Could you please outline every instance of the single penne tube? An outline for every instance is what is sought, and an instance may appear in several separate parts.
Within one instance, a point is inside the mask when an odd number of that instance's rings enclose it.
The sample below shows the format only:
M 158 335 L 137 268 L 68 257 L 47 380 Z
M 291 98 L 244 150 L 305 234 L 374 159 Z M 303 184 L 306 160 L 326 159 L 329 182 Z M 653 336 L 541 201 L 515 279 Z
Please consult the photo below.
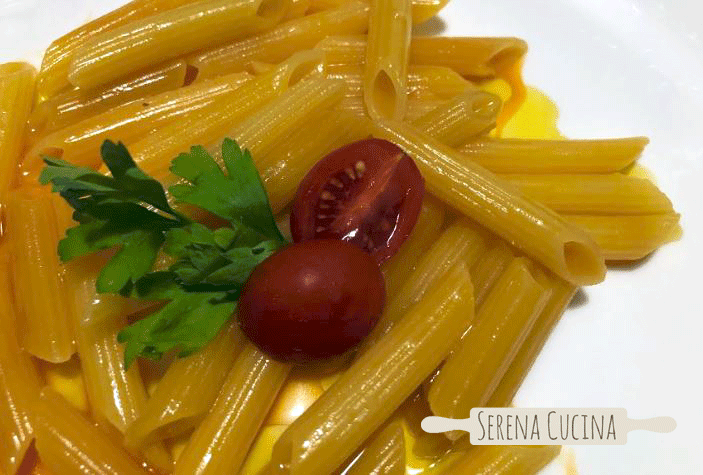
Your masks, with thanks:
M 514 253 L 504 241 L 500 240 L 492 245 L 484 254 L 480 256 L 471 269 L 472 282 L 474 286 L 474 291 L 475 301 L 477 308 L 481 306 L 485 298 L 495 283 L 505 270 L 510 263 L 514 258 Z
M 67 362 L 75 352 L 74 337 L 69 320 L 72 308 L 68 298 L 63 277 L 64 269 L 57 253 L 59 234 L 56 215 L 53 208 L 51 195 L 43 191 L 29 193 L 14 191 L 7 204 L 6 215 L 6 223 L 13 248 L 12 263 L 15 279 L 16 300 L 20 316 L 19 323 L 22 347 L 33 356 L 52 363 Z
M 521 190 L 528 197 L 562 214 L 637 215 L 642 214 L 673 213 L 673 205 L 666 195 L 658 189 L 656 185 L 648 180 L 618 173 L 602 175 L 500 175 L 500 177 Z
M 127 24 L 95 36 L 82 45 L 73 55 L 68 76 L 71 83 L 77 87 L 88 89 L 109 83 L 135 72 L 198 50 L 236 40 L 272 27 L 281 20 L 289 5 L 289 0 L 204 0 L 187 4 Z
M 4 201 L 7 193 L 14 180 L 16 174 L 15 170 L 24 147 L 25 126 L 31 110 L 33 98 L 36 71 L 32 66 L 26 63 L 9 63 L 0 65 L 0 201 Z
M 650 141 L 644 137 L 634 137 L 630 138 L 593 140 L 556 140 L 471 138 L 457 149 L 469 159 L 496 173 L 545 174 L 577 174 L 614 173 L 622 170 L 634 163 L 641 154 L 644 148 Z
M 372 437 L 360 456 L 346 472 L 347 475 L 403 475 L 406 473 L 405 440 L 404 431 L 402 426 L 399 422 L 395 421 L 390 423 L 376 435 Z
M 431 247 L 442 232 L 446 214 L 446 207 L 433 197 L 426 195 L 423 200 L 423 204 L 416 224 L 407 240 L 393 257 L 384 263 L 381 268 L 386 284 L 386 302 L 391 301 L 414 270 L 421 259 Z
M 199 69 L 199 76 L 208 78 L 234 72 L 244 71 L 253 60 L 271 63 L 279 63 L 298 51 L 312 48 L 322 39 L 331 34 L 352 34 L 365 32 L 368 27 L 368 5 L 360 1 L 352 1 L 336 9 L 325 11 L 286 22 L 265 33 L 194 55 L 189 60 L 189 64 Z
M 647 256 L 662 246 L 678 239 L 677 231 L 680 215 L 674 213 L 628 216 L 605 216 L 565 215 L 566 220 L 590 233 L 601 248 L 606 260 L 615 261 L 625 261 L 638 260 Z
M 415 268 L 395 295 L 389 300 L 379 321 L 360 346 L 358 354 L 362 354 L 374 345 L 406 316 L 407 312 L 423 298 L 425 294 L 440 283 L 458 263 L 463 263 L 469 268 L 486 248 L 486 243 L 483 233 L 469 220 L 462 218 L 452 224 L 438 237 L 436 241 L 418 261 Z
M 95 276 L 106 261 L 102 256 L 90 256 L 70 263 L 67 270 L 67 281 L 74 297 L 73 327 L 76 337 L 76 343 L 88 399 L 93 419 L 103 426 L 116 429 L 121 433 L 144 412 L 147 401 L 147 394 L 137 365 L 133 365 L 127 370 L 124 365 L 124 350 L 117 340 L 117 335 L 121 329 L 127 325 L 127 315 L 135 306 L 134 302 L 118 296 L 105 294 L 97 294 L 95 288 Z M 170 455 L 160 442 L 144 448 L 143 457 L 158 468 L 168 470 L 171 464 Z
M 485 474 L 496 475 L 536 475 L 559 455 L 561 446 L 504 446 L 478 446 L 461 455 L 456 462 L 450 465 L 441 475 Z
M 34 399 L 40 390 L 40 378 L 28 354 L 22 351 L 17 339 L 16 321 L 17 317 L 13 303 L 14 300 L 8 256 L 3 253 L 0 257 L 0 473 L 8 475 L 16 475 L 33 440 L 32 418 L 30 401 Z
M 421 24 L 437 14 L 447 4 L 449 0 L 412 0 L 412 18 L 413 24 Z M 312 13 L 339 7 L 354 0 L 310 0 L 310 7 L 309 12 Z
M 276 361 L 263 353 L 252 344 L 248 343 L 237 358 L 207 416 L 197 428 L 179 457 L 175 467 L 174 475 L 199 475 L 233 473 L 238 473 L 256 436 L 285 381 L 292 365 Z
M 414 36 L 411 41 L 409 62 L 413 65 L 425 65 L 444 66 L 452 69 L 462 76 L 482 79 L 495 77 L 507 70 L 519 61 L 527 51 L 527 44 L 521 39 L 509 38 Z M 364 65 L 367 39 L 365 35 L 346 36 L 342 33 L 332 33 L 340 36 L 330 36 L 322 40 L 316 47 L 326 51 L 330 65 Z
M 35 444 L 40 458 L 52 473 L 57 474 L 133 475 L 146 475 L 150 473 L 141 468 L 140 464 L 120 446 L 77 411 L 62 397 L 48 387 L 41 391 L 33 408 L 34 424 L 36 440 Z
M 108 139 L 121 141 L 129 146 L 153 130 L 158 129 L 175 120 L 193 113 L 219 100 L 225 99 L 242 84 L 241 75 L 232 75 L 198 83 L 120 106 L 49 134 L 41 139 L 28 151 L 23 160 L 22 166 L 29 174 L 28 180 L 36 182 L 38 172 L 44 164 L 40 158 L 44 155 L 59 156 L 68 161 L 80 165 L 98 168 L 101 164 L 99 149 L 103 141 Z
M 135 161 L 146 173 L 159 178 L 166 176 L 172 160 L 180 154 L 189 151 L 194 144 L 210 144 L 221 140 L 236 123 L 240 122 L 270 100 L 281 94 L 308 74 L 323 67 L 321 54 L 311 51 L 298 53 L 271 71 L 254 78 L 247 74 L 243 77 L 247 79 L 236 90 L 217 101 L 204 107 L 198 111 L 185 116 L 180 120 L 169 124 L 145 136 L 130 147 L 130 151 Z M 188 134 L 183 134 L 182 130 L 187 130 Z
M 330 110 L 322 116 L 313 115 L 291 130 L 289 135 L 277 141 L 265 155 L 255 160 L 267 192 L 272 210 L 276 213 L 283 211 L 293 200 L 300 183 L 313 166 L 322 158 L 340 147 L 367 137 L 370 129 L 368 124 L 346 113 L 334 110 Z
M 411 0 L 370 0 L 370 6 L 364 81 L 364 100 L 369 116 L 375 120 L 379 118 L 397 120 L 402 120 L 405 116 L 407 104 L 407 82 L 410 42 L 412 34 L 412 23 Z
M 204 348 L 191 356 L 179 359 L 173 362 L 162 379 L 158 382 L 142 414 L 126 429 L 125 440 L 128 447 L 144 447 L 158 441 L 177 436 L 187 432 L 197 426 L 209 410 L 217 395 L 224 380 L 243 344 L 244 337 L 234 322 L 225 327 L 213 341 Z
M 576 287 L 551 274 L 545 274 L 544 278 L 539 280 L 551 293 L 549 300 L 535 322 L 527 337 L 521 346 L 501 380 L 488 401 L 487 407 L 507 407 L 513 400 L 524 380 L 540 353 L 545 343 L 571 301 L 577 289 Z
M 436 96 L 428 94 L 426 98 L 418 99 L 412 97 L 408 98 L 407 110 L 406 112 L 405 121 L 411 123 L 419 119 L 439 107 L 446 105 L 447 100 L 439 99 Z M 338 108 L 358 117 L 368 118 L 366 107 L 361 96 L 350 96 L 346 95 L 340 103 Z
M 440 285 L 431 290 L 408 314 L 398 325 L 360 358 L 304 413 L 289 426 L 274 446 L 268 473 L 318 475 L 327 474 L 346 460 L 402 403 L 448 354 L 452 346 L 470 324 L 473 316 L 473 304 L 472 287 L 466 266 L 462 264 L 449 273 Z
M 606 271 L 603 257 L 594 241 L 583 231 L 567 222 L 553 211 L 523 195 L 517 190 L 505 185 L 504 181 L 478 165 L 468 162 L 461 163 L 458 153 L 449 147 L 405 124 L 390 122 L 379 122 L 374 135 L 394 142 L 414 158 L 426 181 L 428 190 L 443 201 L 517 247 L 568 281 L 581 285 L 594 284 L 603 280 Z
M 443 143 L 453 147 L 460 143 L 467 134 L 475 136 L 486 133 L 495 127 L 501 106 L 500 98 L 492 94 L 479 90 L 472 90 L 457 96 L 453 99 L 429 112 L 420 118 L 413 121 L 413 126 Z
M 540 284 L 530 271 L 530 262 L 524 258 L 516 258 L 508 267 L 477 312 L 474 324 L 448 358 L 431 384 L 427 396 L 432 413 L 439 416 L 459 419 L 468 418 L 472 408 L 485 406 L 494 390 L 498 385 L 547 302 L 551 292 Z M 463 433 L 451 432 L 444 434 L 453 441 Z
M 117 83 L 96 90 L 86 91 L 78 88 L 74 88 L 59 94 L 37 105 L 30 116 L 29 123 L 34 143 L 42 135 L 46 134 L 71 125 L 92 116 L 97 115 L 120 105 L 181 87 L 185 85 L 187 68 L 184 60 L 179 60 L 155 68 L 146 72 L 141 72 Z
M 71 61 L 75 52 L 84 44 L 92 38 L 126 24 L 146 17 L 168 9 L 175 8 L 198 0 L 133 0 L 127 4 L 96 19 L 87 23 L 54 41 L 49 47 L 45 53 L 37 80 L 37 98 L 39 102 L 46 100 L 63 90 L 70 87 L 68 76 Z

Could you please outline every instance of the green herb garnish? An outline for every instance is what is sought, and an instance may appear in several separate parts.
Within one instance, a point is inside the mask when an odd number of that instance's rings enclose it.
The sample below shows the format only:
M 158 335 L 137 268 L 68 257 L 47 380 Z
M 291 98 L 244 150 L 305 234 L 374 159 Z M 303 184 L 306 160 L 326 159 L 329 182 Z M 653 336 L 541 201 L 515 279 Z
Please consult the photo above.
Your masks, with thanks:
M 180 356 L 186 356 L 201 348 L 213 339 L 234 311 L 239 294 L 253 268 L 286 243 L 276 225 L 265 190 L 249 152 L 240 148 L 235 141 L 227 139 L 222 145 L 223 171 L 203 147 L 193 147 L 189 153 L 180 154 L 172 163 L 171 171 L 190 183 L 171 186 L 168 191 L 176 201 L 199 207 L 228 221 L 231 226 L 213 230 L 189 219 L 170 206 L 163 186 L 140 170 L 123 144 L 106 141 L 101 148 L 101 155 L 112 176 L 106 176 L 91 169 L 76 166 L 62 160 L 45 158 L 46 167 L 39 178 L 42 184 L 52 183 L 53 187 L 74 209 L 74 219 L 80 224 L 68 230 L 58 247 L 59 257 L 65 262 L 103 249 L 118 248 L 117 252 L 101 271 L 96 284 L 98 293 L 115 293 L 139 299 L 168 302 L 161 309 L 119 332 L 118 341 L 126 343 L 125 362 L 128 367 L 138 357 L 157 359 L 176 347 Z M 153 272 L 153 266 L 160 251 L 177 259 L 167 271 Z

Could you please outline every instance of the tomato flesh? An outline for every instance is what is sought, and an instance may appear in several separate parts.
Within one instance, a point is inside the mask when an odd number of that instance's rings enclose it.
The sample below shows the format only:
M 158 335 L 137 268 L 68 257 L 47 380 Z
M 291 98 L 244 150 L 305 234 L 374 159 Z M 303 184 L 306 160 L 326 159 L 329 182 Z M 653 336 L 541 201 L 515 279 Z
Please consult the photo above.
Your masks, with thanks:
M 239 323 L 245 334 L 263 351 L 280 360 L 297 363 L 319 360 L 345 353 L 363 340 L 376 324 L 381 314 L 385 300 L 385 285 L 380 269 L 372 257 L 355 246 L 340 240 L 311 240 L 289 246 L 270 257 L 255 269 L 248 280 L 239 299 Z
M 379 264 L 394 255 L 413 229 L 420 212 L 424 191 L 424 181 L 414 162 L 397 146 L 387 141 L 378 139 L 368 139 L 348 145 L 330 154 L 315 165 L 302 182 L 298 190 L 291 214 L 291 232 L 295 241 L 300 242 L 312 239 L 341 239 L 353 244 L 372 255 Z

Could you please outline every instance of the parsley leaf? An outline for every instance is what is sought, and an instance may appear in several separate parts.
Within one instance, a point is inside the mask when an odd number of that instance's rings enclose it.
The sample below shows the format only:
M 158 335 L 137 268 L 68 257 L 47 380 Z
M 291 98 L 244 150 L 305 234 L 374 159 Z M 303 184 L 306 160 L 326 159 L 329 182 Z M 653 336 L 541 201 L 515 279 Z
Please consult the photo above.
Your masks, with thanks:
M 203 147 L 192 147 L 190 153 L 183 153 L 172 162 L 171 172 L 187 180 L 192 184 L 181 184 L 170 187 L 169 192 L 180 201 L 200 207 L 232 222 L 234 227 L 241 225 L 251 228 L 269 239 L 285 241 L 276 225 L 266 192 L 248 149 L 243 151 L 234 140 L 225 139 L 222 146 L 222 157 L 227 175 Z

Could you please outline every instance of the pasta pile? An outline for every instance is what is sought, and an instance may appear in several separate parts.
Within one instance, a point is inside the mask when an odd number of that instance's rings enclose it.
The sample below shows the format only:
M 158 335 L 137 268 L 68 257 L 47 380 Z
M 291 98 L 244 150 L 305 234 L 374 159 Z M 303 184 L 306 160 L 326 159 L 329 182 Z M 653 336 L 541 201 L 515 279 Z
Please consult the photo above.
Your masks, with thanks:
M 602 282 L 607 261 L 639 260 L 673 239 L 679 218 L 668 199 L 652 182 L 627 174 L 648 141 L 640 137 L 606 140 L 532 140 L 501 137 L 500 132 L 526 96 L 519 72 L 527 44 L 516 38 L 458 38 L 412 36 L 413 26 L 437 14 L 448 0 L 136 0 L 54 41 L 38 72 L 25 62 L 0 65 L 0 204 L 2 208 L 0 272 L 0 474 L 146 474 L 196 475 L 250 473 L 305 475 L 406 473 L 406 466 L 424 459 L 427 474 L 535 474 L 558 454 L 559 447 L 471 447 L 464 433 L 429 436 L 418 429 L 422 415 L 468 418 L 471 407 L 509 405 L 549 335 L 580 286 Z M 166 185 L 174 183 L 169 161 L 195 144 L 205 144 L 219 161 L 218 146 L 228 136 L 251 151 L 275 211 L 283 220 L 300 181 L 318 160 L 339 147 L 371 135 L 396 143 L 415 159 L 429 189 L 415 230 L 396 256 L 383 266 L 389 299 L 379 324 L 353 356 L 307 372 L 324 381 L 315 397 L 291 418 L 271 423 L 302 370 L 268 357 L 245 339 L 233 321 L 203 350 L 181 360 L 125 366 L 116 333 L 145 310 L 129 299 L 95 293 L 96 274 L 109 256 L 102 254 L 63 265 L 58 261 L 56 245 L 73 220 L 67 205 L 36 182 L 45 154 L 97 169 L 101 165 L 97 151 L 105 139 L 124 141 L 140 167 Z M 272 450 L 257 462 L 261 437 L 272 424 L 282 426 Z M 499 80 L 511 87 L 510 98 L 500 98 L 484 86 Z

